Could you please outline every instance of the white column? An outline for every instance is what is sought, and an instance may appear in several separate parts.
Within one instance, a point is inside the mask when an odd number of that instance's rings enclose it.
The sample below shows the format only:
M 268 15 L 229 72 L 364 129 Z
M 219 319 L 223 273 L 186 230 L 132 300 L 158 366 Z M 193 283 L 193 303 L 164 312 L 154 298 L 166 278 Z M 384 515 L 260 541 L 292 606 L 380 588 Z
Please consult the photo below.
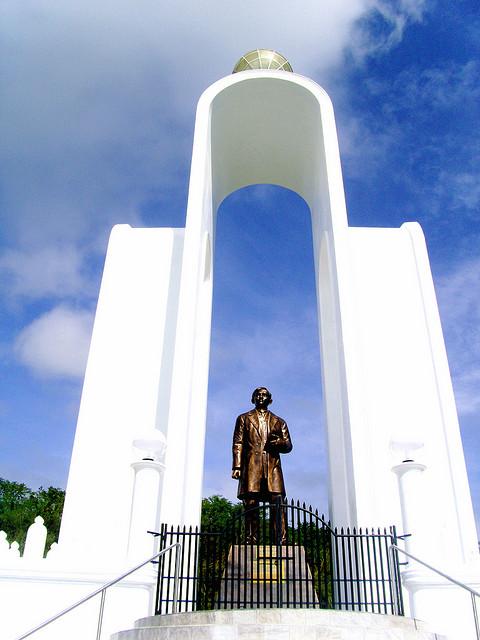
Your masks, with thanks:
M 410 616 L 429 622 L 434 632 L 446 634 L 449 640 L 474 640 L 476 636 L 474 628 L 472 607 L 469 594 L 446 580 L 434 572 L 409 558 L 407 568 L 402 573 L 402 582 L 409 595 Z M 437 560 L 432 562 L 429 558 L 432 554 L 431 547 L 435 546 L 435 537 L 440 533 L 431 527 L 428 514 L 428 502 L 423 486 L 423 472 L 427 469 L 426 465 L 408 459 L 392 468 L 398 479 L 403 529 L 403 533 L 410 534 L 405 539 L 405 550 L 418 558 L 427 562 L 437 569 L 446 572 L 462 582 L 469 583 L 472 588 L 477 589 L 477 580 L 472 566 L 472 574 L 467 576 L 459 568 L 450 568 L 448 556 L 440 566 Z
M 165 465 L 157 461 L 144 459 L 130 464 L 135 474 L 128 546 L 128 558 L 134 561 L 140 561 L 146 559 L 154 553 L 154 537 L 146 532 L 158 530 L 159 495 L 161 478 Z
M 43 559 L 45 548 L 47 534 L 47 530 L 44 524 L 44 520 L 41 516 L 37 516 L 34 521 L 30 526 L 27 533 L 23 556 L 23 558 L 33 559 Z
M 9 553 L 10 546 L 7 539 L 7 535 L 5 531 L 1 530 L 3 531 L 0 531 L 0 559 L 3 558 L 8 557 Z
M 161 432 L 148 432 L 144 435 L 135 439 L 132 444 L 140 459 L 130 464 L 135 474 L 132 501 L 128 546 L 128 558 L 135 561 L 145 560 L 155 552 L 154 537 L 147 531 L 158 531 L 159 525 L 160 499 L 161 480 L 165 466 L 163 460 L 166 448 L 166 440 Z
M 426 469 L 426 465 L 410 460 L 405 460 L 400 464 L 393 467 L 392 470 L 397 476 L 398 480 L 403 529 L 402 533 L 408 535 L 405 539 L 405 547 L 406 551 L 421 558 L 425 542 L 425 529 L 423 524 L 425 509 L 423 485 L 421 476 Z

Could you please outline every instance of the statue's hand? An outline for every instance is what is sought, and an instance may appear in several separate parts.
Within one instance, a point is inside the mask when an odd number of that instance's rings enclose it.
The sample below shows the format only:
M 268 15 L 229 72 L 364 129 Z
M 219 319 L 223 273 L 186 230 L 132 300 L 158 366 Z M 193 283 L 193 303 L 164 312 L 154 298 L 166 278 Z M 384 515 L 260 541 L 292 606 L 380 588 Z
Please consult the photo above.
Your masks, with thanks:
M 232 472 L 232 478 L 235 479 L 239 479 L 241 475 L 241 470 L 239 469 L 233 469 Z
M 266 448 L 272 450 L 270 451 L 275 451 L 277 447 L 281 444 L 281 437 L 277 434 L 272 432 L 269 435 Z

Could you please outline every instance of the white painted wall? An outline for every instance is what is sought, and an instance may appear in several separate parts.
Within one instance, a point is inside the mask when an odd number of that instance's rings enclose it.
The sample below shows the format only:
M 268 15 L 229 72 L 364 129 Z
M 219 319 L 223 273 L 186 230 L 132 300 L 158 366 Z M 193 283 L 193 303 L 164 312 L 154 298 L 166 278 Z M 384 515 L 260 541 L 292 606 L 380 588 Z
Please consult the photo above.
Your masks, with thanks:
M 85 567 L 107 566 L 124 559 L 127 548 L 134 475 L 131 465 L 136 459 L 132 441 L 147 431 L 156 429 L 166 433 L 173 342 L 178 302 L 179 273 L 183 239 L 183 229 L 134 229 L 127 225 L 117 225 L 111 234 L 94 326 L 71 462 L 59 543 L 59 552 L 71 561 Z M 159 495 L 151 495 L 153 511 Z
M 424 478 L 427 501 L 422 507 L 425 525 L 430 531 L 428 548 L 423 549 L 426 558 L 456 565 L 478 560 L 478 548 L 471 499 L 447 359 L 423 234 L 418 223 L 406 223 L 399 229 L 349 228 L 349 243 L 356 352 L 354 356 L 358 364 L 355 388 L 361 408 L 362 417 L 352 430 L 353 469 L 357 500 L 357 518 L 361 525 L 400 523 L 400 518 L 396 479 L 391 470 L 392 465 L 401 461 L 400 454 L 390 450 L 391 440 L 406 439 L 424 441 L 424 448 L 416 455 L 427 467 Z
M 2 564 L 0 574 L 0 596 L 2 620 L 1 640 L 13 640 L 84 597 L 116 577 L 116 572 L 104 571 L 89 572 L 45 560 L 36 563 L 26 562 L 21 558 L 14 563 Z M 107 592 L 102 629 L 101 640 L 107 640 L 116 631 L 131 628 L 134 620 L 153 611 L 155 588 L 155 580 L 151 569 L 141 574 L 137 574 Z M 100 604 L 100 595 L 91 600 L 33 635 L 31 640 L 88 640 L 96 637 Z

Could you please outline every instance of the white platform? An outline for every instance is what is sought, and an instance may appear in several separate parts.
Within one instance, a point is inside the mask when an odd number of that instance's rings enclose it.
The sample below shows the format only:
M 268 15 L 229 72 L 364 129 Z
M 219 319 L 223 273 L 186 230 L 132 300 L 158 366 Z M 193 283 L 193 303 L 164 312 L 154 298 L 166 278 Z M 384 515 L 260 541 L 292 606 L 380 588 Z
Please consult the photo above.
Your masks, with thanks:
M 304 609 L 246 609 L 229 611 L 209 611 L 175 614 L 145 618 L 138 621 L 134 629 L 113 634 L 112 640 L 182 640 L 188 639 L 235 640 L 321 640 L 443 640 L 443 636 L 434 633 L 421 621 L 403 617 L 367 613 Z

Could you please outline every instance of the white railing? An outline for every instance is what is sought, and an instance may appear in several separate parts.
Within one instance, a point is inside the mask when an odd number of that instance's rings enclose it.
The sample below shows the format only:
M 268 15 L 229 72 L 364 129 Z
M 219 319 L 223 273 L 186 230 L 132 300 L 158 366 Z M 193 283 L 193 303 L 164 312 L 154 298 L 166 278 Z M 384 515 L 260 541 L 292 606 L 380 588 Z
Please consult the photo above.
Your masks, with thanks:
M 43 622 L 27 632 L 16 638 L 15 640 L 23 640 L 85 603 L 97 595 L 101 593 L 101 597 L 97 629 L 96 640 L 100 640 L 102 627 L 105 600 L 105 596 L 107 589 L 116 584 L 136 571 L 146 565 L 156 560 L 173 548 L 178 548 L 175 558 L 175 570 L 173 600 L 173 612 L 177 612 L 178 598 L 179 571 L 181 552 L 181 543 L 177 542 L 163 549 L 154 555 L 96 590 Z
M 394 557 L 394 553 L 399 552 L 416 562 L 420 564 L 447 580 L 451 583 L 461 588 L 470 593 L 472 604 L 473 615 L 477 640 L 480 640 L 480 630 L 478 613 L 475 598 L 480 597 L 480 593 L 470 587 L 436 568 L 394 544 L 389 546 L 389 559 L 391 575 L 394 575 L 391 568 L 395 566 Z M 397 599 L 397 590 L 394 588 L 394 609 L 397 614 L 399 610 Z

